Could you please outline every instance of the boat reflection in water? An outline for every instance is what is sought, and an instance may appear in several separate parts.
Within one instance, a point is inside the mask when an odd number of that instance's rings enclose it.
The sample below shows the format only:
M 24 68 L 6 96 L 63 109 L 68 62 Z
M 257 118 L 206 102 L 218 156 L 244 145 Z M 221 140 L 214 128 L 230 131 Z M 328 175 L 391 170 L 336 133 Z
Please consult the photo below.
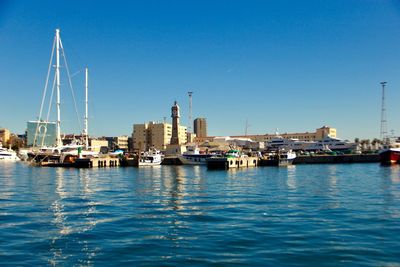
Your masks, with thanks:
M 7 169 L 0 163 L 0 179 L 4 185 L 0 190 L 1 227 L 0 234 L 4 240 L 10 240 L 10 244 L 0 244 L 0 255 L 7 257 L 7 264 L 19 266 L 66 265 L 107 265 L 111 263 L 119 266 L 154 265 L 158 266 L 173 265 L 236 265 L 244 262 L 251 266 L 268 265 L 274 266 L 278 257 L 281 265 L 298 265 L 300 259 L 312 264 L 326 261 L 328 255 L 331 265 L 342 265 L 344 258 L 349 265 L 379 266 L 383 263 L 397 262 L 398 246 L 398 220 L 400 215 L 399 174 L 400 165 L 383 168 L 376 164 L 315 164 L 291 166 L 287 168 L 252 168 L 216 171 L 209 171 L 203 166 L 163 166 L 155 168 L 109 168 L 75 169 L 33 168 L 17 162 Z M 369 253 L 372 247 L 377 253 Z M 294 257 L 286 257 L 289 252 Z

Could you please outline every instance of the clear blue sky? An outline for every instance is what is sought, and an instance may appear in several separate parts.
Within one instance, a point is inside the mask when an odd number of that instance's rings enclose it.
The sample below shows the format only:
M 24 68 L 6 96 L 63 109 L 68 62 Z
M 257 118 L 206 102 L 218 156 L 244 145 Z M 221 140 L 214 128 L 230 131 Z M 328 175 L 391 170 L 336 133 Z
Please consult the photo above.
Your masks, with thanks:
M 83 117 L 84 106 L 82 69 L 87 65 L 90 70 L 90 132 L 96 136 L 131 134 L 133 124 L 152 120 L 161 122 L 165 116 L 170 120 L 170 107 L 176 99 L 180 105 L 183 125 L 188 123 L 188 90 L 193 91 L 193 117 L 207 117 L 209 135 L 244 135 L 246 118 L 249 124 L 248 134 L 274 133 L 276 127 L 281 132 L 294 132 L 313 131 L 324 124 L 338 128 L 339 137 L 350 139 L 379 137 L 381 96 L 380 81 L 387 81 L 387 111 L 388 129 L 400 134 L 400 2 L 380 0 L 290 1 L 74 1 L 0 1 L 0 86 L 1 98 L 0 126 L 20 134 L 26 129 L 26 121 L 35 119 L 38 115 L 55 29 L 59 27 L 72 74 L 78 72 L 73 79 L 80 111 Z M 62 92 L 62 132 L 79 132 L 68 86 Z

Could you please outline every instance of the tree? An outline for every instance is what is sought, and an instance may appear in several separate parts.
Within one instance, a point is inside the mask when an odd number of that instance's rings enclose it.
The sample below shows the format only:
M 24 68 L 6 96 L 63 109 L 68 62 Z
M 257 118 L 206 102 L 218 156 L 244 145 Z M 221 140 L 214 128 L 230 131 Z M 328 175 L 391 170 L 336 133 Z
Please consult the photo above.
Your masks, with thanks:
M 24 140 L 18 137 L 17 135 L 13 134 L 12 134 L 9 139 L 7 143 L 7 147 L 12 147 L 10 148 L 16 151 L 17 151 L 21 148 L 24 147 Z

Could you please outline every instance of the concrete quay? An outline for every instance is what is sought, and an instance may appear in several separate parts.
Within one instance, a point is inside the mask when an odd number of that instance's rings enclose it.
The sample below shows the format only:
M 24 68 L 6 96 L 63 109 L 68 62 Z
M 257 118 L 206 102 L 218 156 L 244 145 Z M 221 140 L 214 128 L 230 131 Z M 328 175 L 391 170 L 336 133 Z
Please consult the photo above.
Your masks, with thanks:
M 347 154 L 343 155 L 324 155 L 302 156 L 298 156 L 294 159 L 293 164 L 323 164 L 346 163 L 370 163 L 379 162 L 379 155 L 377 154 Z
M 348 155 L 322 155 L 302 156 L 298 156 L 294 159 L 293 164 L 328 164 L 351 163 L 375 163 L 379 162 L 379 154 L 350 154 Z M 93 167 L 99 168 L 114 167 L 122 167 L 137 166 L 137 159 L 135 158 L 120 160 L 119 158 L 111 157 L 101 157 L 99 158 L 86 158 L 76 159 L 74 163 L 64 164 L 44 164 L 41 166 L 58 167 L 94 168 Z M 211 158 L 207 163 L 207 169 L 227 169 L 249 167 L 255 167 L 262 166 L 260 163 L 260 158 L 256 157 L 251 157 L 229 158 L 222 157 L 218 158 Z M 183 165 L 179 158 L 170 156 L 163 159 L 162 165 Z
M 96 167 L 100 168 L 113 167 L 119 167 L 120 165 L 120 161 L 118 158 L 112 157 L 100 157 L 98 158 L 81 158 L 76 159 L 74 163 L 74 167 L 79 168 L 91 168 Z

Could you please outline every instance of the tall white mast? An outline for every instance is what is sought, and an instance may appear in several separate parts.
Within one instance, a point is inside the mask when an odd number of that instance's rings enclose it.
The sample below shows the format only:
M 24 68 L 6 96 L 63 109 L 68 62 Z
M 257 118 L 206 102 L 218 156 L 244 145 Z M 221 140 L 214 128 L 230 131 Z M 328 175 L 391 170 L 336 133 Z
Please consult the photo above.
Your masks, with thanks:
M 86 66 L 85 71 L 85 116 L 84 120 L 85 126 L 84 132 L 85 136 L 85 141 L 86 149 L 89 145 L 88 140 L 88 69 Z
M 57 99 L 57 104 L 56 102 L 57 108 L 57 117 L 56 142 L 58 147 L 62 146 L 61 133 L 61 128 L 60 123 L 61 125 L 60 106 L 60 69 L 59 71 L 60 65 L 60 57 L 59 53 L 60 45 L 60 40 L 59 29 L 56 29 L 56 79 Z

